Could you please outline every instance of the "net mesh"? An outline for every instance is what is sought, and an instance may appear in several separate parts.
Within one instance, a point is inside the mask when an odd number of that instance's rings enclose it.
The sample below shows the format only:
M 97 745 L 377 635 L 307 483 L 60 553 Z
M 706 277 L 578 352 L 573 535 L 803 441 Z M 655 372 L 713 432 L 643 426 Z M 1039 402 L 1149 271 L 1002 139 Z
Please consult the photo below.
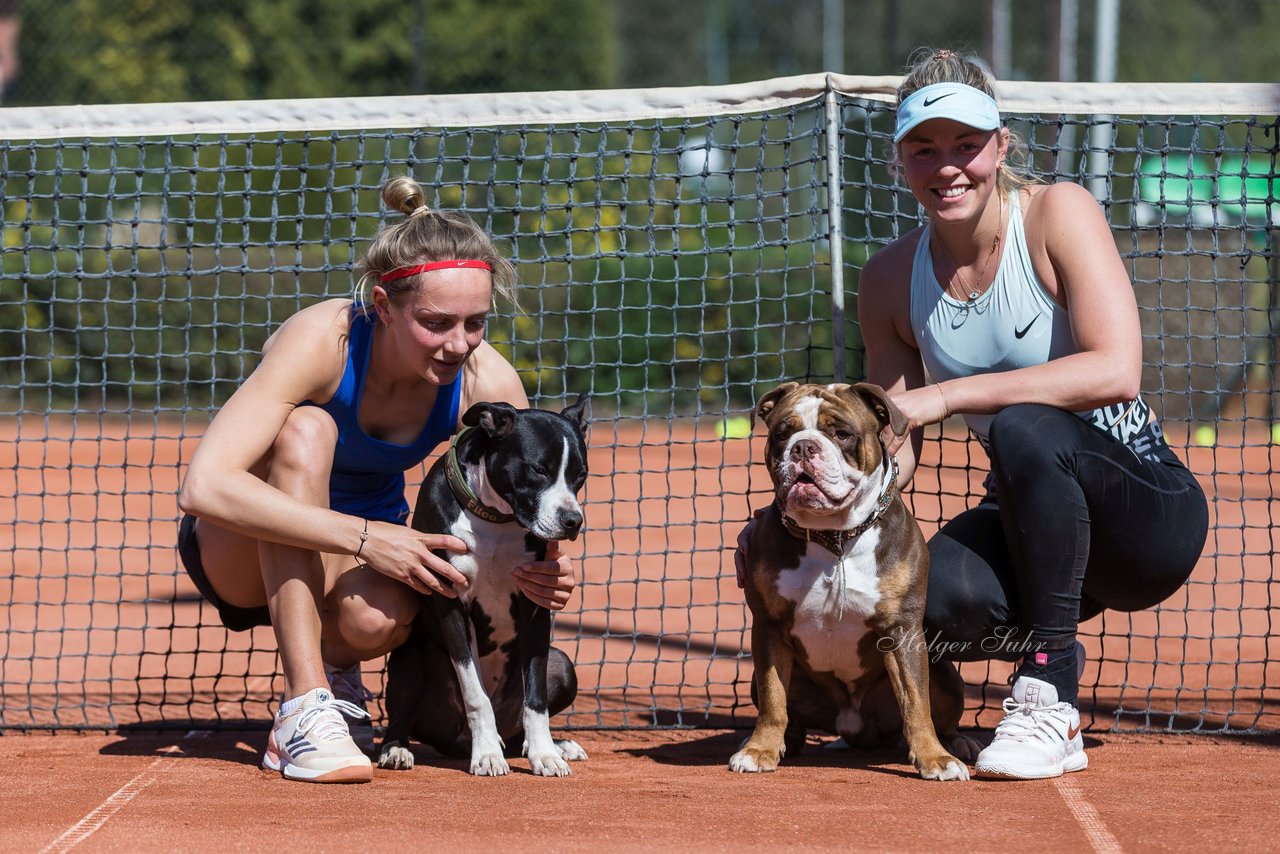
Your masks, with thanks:
M 208 420 L 255 366 L 264 340 L 292 313 L 321 299 L 351 295 L 355 260 L 384 219 L 377 188 L 393 174 L 414 175 L 434 206 L 466 211 L 496 237 L 518 268 L 520 310 L 502 306 L 488 337 L 515 365 L 534 404 L 551 409 L 582 390 L 592 395 L 587 534 L 569 548 L 582 577 L 576 604 L 555 618 L 556 643 L 576 662 L 581 690 L 563 722 L 572 727 L 745 725 L 753 718 L 748 621 L 730 553 L 745 518 L 770 498 L 759 445 L 744 435 L 754 399 L 780 381 L 862 376 L 859 327 L 832 289 L 856 296 L 857 273 L 874 251 L 920 224 L 919 208 L 888 168 L 891 84 L 819 79 L 754 83 L 749 99 L 736 89 L 520 97 L 514 121 L 504 96 L 468 98 L 465 109 L 447 98 L 375 99 L 383 130 L 362 102 L 307 102 L 238 112 L 185 104 L 104 116 L 99 126 L 73 110 L 13 110 L 0 146 L 0 201 L 5 209 L 0 290 L 0 537 L 11 539 L 0 560 L 0 729 L 154 726 L 265 727 L 281 686 L 271 630 L 227 633 L 176 562 L 177 485 Z M 1156 115 L 1069 104 L 1009 110 L 1040 172 L 1097 186 L 1139 298 L 1144 336 L 1144 393 L 1209 495 L 1214 528 L 1192 580 L 1160 607 L 1132 615 L 1110 612 L 1081 627 L 1088 655 L 1081 700 L 1093 728 L 1240 731 L 1278 728 L 1274 643 L 1276 403 L 1276 106 L 1199 115 L 1166 106 Z M 956 423 L 931 431 L 911 501 L 927 534 L 977 496 L 987 461 Z M 989 723 L 1007 689 L 1008 664 L 964 664 L 969 691 L 965 723 Z M 828 127 L 837 129 L 839 192 L 829 187 Z M 365 669 L 380 714 L 381 662 Z M 1009 84 L 1001 93 L 1006 106 L 1032 90 Z M 831 269 L 832 223 L 844 265 Z M 413 121 L 393 117 L 402 100 Z

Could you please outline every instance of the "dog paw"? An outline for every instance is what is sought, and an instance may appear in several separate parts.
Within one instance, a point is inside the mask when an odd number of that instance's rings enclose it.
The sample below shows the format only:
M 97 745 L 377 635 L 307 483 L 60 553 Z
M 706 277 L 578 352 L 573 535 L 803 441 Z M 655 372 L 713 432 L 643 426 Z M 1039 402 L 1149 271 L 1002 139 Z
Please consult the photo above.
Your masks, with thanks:
M 500 751 L 473 755 L 470 767 L 470 774 L 477 776 L 506 776 L 510 770 L 509 764 Z
M 741 773 L 771 772 L 776 770 L 780 759 L 780 752 L 776 751 L 761 750 L 756 748 L 744 748 L 733 755 L 729 762 L 729 769 L 736 772 Z
M 930 780 L 951 781 L 962 781 L 970 779 L 968 770 L 963 762 L 947 754 L 943 754 L 935 759 L 925 760 L 916 760 L 915 765 L 922 778 Z
M 546 754 L 534 755 L 529 757 L 533 775 L 547 777 L 562 777 L 571 775 L 570 767 L 565 759 L 563 759 L 558 751 Z
M 982 743 L 972 736 L 956 732 L 948 741 L 946 745 L 955 757 L 969 764 L 973 764 L 976 760 L 983 747 Z
M 567 761 L 578 761 L 585 760 L 589 757 L 586 752 L 576 741 L 569 739 L 556 739 L 554 743 L 561 757 Z
M 391 744 L 383 747 L 377 762 L 379 768 L 391 770 L 411 770 L 414 766 L 414 758 L 412 752 L 407 748 L 398 744 Z
M 747 746 L 751 741 L 754 736 L 753 734 L 745 737 L 739 746 L 739 753 L 740 753 L 746 750 Z M 779 760 L 787 755 L 787 748 L 785 740 L 783 744 L 778 750 L 777 753 Z

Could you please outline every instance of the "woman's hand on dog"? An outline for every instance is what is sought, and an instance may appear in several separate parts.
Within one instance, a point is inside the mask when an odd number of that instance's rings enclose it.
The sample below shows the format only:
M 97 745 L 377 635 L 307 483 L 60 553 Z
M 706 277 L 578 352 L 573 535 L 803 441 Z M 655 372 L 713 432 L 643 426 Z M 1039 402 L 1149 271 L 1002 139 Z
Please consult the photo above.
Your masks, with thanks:
M 534 603 L 550 610 L 562 610 L 567 604 L 576 585 L 576 578 L 572 563 L 568 557 L 560 554 L 557 541 L 549 541 L 545 560 L 519 566 L 512 571 L 518 588 Z
M 369 536 L 360 553 L 360 559 L 374 569 L 425 594 L 435 593 L 456 599 L 456 592 L 445 580 L 458 587 L 468 587 L 467 578 L 447 561 L 434 554 L 432 550 L 440 549 L 464 554 L 469 550 L 464 542 L 453 536 L 441 534 L 426 534 L 401 525 L 374 521 L 369 523 Z
M 951 415 L 946 397 L 939 384 L 931 384 L 916 388 L 893 393 L 892 400 L 907 420 L 907 428 L 901 435 L 897 435 L 887 426 L 882 430 L 880 437 L 889 455 L 894 455 L 910 436 L 911 432 L 919 428 L 944 421 Z

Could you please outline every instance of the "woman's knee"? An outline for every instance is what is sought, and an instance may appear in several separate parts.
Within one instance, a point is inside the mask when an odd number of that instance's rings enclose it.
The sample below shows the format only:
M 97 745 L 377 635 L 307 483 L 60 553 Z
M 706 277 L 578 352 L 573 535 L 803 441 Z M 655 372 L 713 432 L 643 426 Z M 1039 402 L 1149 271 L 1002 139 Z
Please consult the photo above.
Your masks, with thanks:
M 1001 479 L 1022 475 L 1035 476 L 1049 469 L 1062 470 L 1069 461 L 1069 452 L 1078 444 L 1075 438 L 1080 430 L 1089 428 L 1086 424 L 1073 414 L 1057 408 L 1040 404 L 1016 404 L 999 411 L 991 422 L 988 435 L 988 447 L 993 473 Z
M 353 569 L 339 578 L 331 595 L 339 633 L 344 642 L 353 649 L 361 652 L 379 654 L 388 652 L 405 641 L 418 608 L 419 595 L 408 587 L 364 566 Z
M 307 476 L 309 480 L 327 484 L 332 464 L 333 455 L 338 439 L 338 429 L 332 417 L 322 409 L 314 406 L 298 406 L 291 412 L 278 434 L 272 448 L 270 468 L 270 477 L 274 481 L 287 477 Z
M 1063 424 L 1072 425 L 1067 419 L 1079 420 L 1075 415 L 1058 408 L 1042 404 L 1020 403 L 1008 406 L 996 413 L 989 426 L 988 434 L 991 446 L 1016 450 L 1040 448 L 1046 445 L 1046 438 L 1060 431 Z

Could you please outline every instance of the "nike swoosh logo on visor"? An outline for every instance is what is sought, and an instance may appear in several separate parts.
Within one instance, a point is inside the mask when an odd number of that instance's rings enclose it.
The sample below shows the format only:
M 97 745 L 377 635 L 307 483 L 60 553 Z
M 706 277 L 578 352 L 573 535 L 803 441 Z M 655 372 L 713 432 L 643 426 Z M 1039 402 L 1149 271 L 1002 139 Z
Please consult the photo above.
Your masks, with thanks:
M 956 93 L 952 92 L 941 95 L 931 99 L 925 98 L 922 103 L 922 106 L 926 108 L 944 98 L 949 97 Z
M 1015 339 L 1022 339 L 1038 319 L 1040 315 L 1038 313 L 1023 329 L 1019 330 L 1015 329 Z

